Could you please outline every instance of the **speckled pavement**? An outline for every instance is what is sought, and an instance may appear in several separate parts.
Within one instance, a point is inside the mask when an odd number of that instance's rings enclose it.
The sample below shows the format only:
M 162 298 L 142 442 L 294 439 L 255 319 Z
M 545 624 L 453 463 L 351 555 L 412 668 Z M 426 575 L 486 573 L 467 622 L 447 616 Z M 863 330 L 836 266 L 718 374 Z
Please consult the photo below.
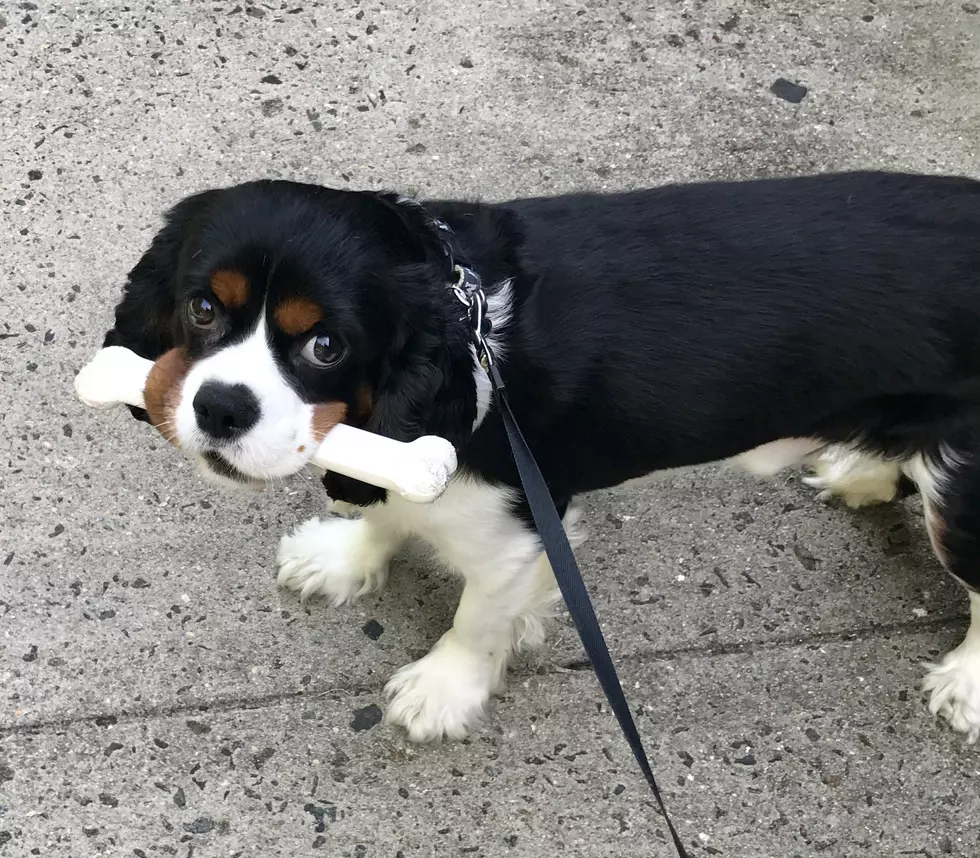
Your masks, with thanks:
M 521 659 L 483 730 L 461 745 L 416 748 L 379 722 L 385 678 L 432 643 L 450 622 L 457 589 L 417 554 L 400 559 L 388 591 L 341 611 L 276 592 L 271 561 L 281 532 L 321 509 L 320 486 L 299 478 L 261 494 L 228 494 L 203 483 L 161 440 L 123 413 L 104 419 L 72 400 L 71 377 L 99 345 L 125 274 L 146 247 L 164 207 L 208 185 L 274 175 L 343 186 L 487 197 L 863 167 L 980 174 L 980 17 L 976 3 L 957 0 L 683 0 L 661 4 L 508 2 L 43 2 L 0 2 L 0 529 L 0 857 L 329 856 L 364 858 L 671 855 L 664 831 L 566 620 L 560 620 L 546 649 Z M 818 503 L 794 473 L 768 483 L 711 469 L 650 486 L 587 497 L 592 537 L 579 554 L 669 804 L 691 856 L 929 858 L 980 855 L 980 754 L 931 717 L 918 690 L 922 662 L 954 646 L 965 625 L 965 601 L 936 568 L 913 500 L 859 514 Z

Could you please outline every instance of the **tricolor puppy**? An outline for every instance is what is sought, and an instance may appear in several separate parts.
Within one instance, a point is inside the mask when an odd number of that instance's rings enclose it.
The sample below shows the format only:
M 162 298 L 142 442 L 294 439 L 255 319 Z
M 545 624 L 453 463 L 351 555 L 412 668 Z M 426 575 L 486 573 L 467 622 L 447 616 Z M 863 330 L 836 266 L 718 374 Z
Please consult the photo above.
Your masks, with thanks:
M 390 683 L 389 719 L 420 740 L 462 736 L 477 723 L 516 646 L 541 639 L 541 620 L 556 600 L 553 577 L 532 528 L 501 421 L 452 286 L 454 262 L 478 272 L 487 290 L 494 349 L 515 411 L 576 542 L 574 496 L 672 468 L 731 460 L 760 475 L 802 463 L 815 468 L 811 484 L 854 505 L 892 500 L 904 476 L 921 491 L 933 545 L 941 564 L 969 590 L 973 624 L 964 642 L 926 675 L 933 709 L 975 741 L 980 727 L 980 183 L 960 178 L 857 173 L 804 178 L 679 186 L 608 195 L 586 194 L 502 203 L 414 202 L 391 194 L 343 191 L 287 182 L 258 182 L 201 193 L 178 204 L 132 273 L 105 345 L 123 345 L 152 360 L 175 347 L 184 356 L 171 395 L 173 437 L 208 471 L 227 482 L 258 483 L 291 475 L 308 464 L 295 442 L 296 415 L 312 405 L 348 424 L 405 441 L 428 434 L 451 440 L 461 465 L 445 494 L 432 505 L 414 505 L 366 484 L 328 473 L 323 479 L 330 498 L 360 508 L 360 516 L 313 519 L 282 540 L 278 556 L 280 584 L 303 595 L 322 594 L 339 604 L 382 586 L 392 555 L 409 535 L 423 538 L 466 582 L 453 624 L 428 655 L 398 672 Z

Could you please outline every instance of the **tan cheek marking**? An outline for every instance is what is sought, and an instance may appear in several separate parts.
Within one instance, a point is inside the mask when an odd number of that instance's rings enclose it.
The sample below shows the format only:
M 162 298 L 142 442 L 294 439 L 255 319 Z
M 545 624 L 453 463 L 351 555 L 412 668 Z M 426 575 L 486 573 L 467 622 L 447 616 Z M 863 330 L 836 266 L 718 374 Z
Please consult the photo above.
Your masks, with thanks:
M 364 423 L 370 418 L 374 404 L 373 391 L 367 383 L 361 385 L 358 391 L 356 401 L 356 415 L 357 419 L 360 423 Z
M 154 364 L 148 376 L 144 391 L 146 409 L 152 423 L 169 443 L 177 445 L 175 418 L 177 408 L 180 402 L 180 386 L 192 366 L 184 349 L 172 349 L 160 357 Z
M 315 406 L 312 421 L 312 431 L 317 443 L 321 442 L 329 431 L 335 426 L 343 422 L 347 414 L 347 405 L 339 401 L 327 404 Z
M 249 280 L 240 272 L 222 269 L 214 272 L 211 276 L 210 281 L 211 288 L 214 294 L 225 307 L 235 308 L 244 306 L 248 300 L 250 288 Z
M 297 336 L 311 330 L 323 319 L 323 310 L 314 302 L 305 298 L 289 298 L 277 306 L 274 312 L 274 317 L 279 328 L 285 333 L 291 336 Z

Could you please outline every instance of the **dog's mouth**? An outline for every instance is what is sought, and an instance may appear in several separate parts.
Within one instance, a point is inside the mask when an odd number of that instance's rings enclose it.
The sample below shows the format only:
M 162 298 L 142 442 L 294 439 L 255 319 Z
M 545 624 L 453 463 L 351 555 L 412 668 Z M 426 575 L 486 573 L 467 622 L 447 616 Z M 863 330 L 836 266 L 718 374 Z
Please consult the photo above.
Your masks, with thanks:
M 241 471 L 216 450 L 209 450 L 200 455 L 206 468 L 212 473 L 217 476 L 241 485 L 255 485 L 261 481 Z

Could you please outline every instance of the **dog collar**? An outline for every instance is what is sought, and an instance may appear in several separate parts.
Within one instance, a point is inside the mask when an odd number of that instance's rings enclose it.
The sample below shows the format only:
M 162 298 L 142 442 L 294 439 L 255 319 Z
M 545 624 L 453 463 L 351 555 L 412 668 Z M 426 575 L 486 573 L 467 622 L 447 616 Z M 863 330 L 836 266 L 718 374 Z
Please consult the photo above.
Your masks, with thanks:
M 443 221 L 435 220 L 435 226 L 439 231 L 445 258 L 450 275 L 449 287 L 458 301 L 466 310 L 466 315 L 459 320 L 468 323 L 481 365 L 488 372 L 494 361 L 487 339 L 492 330 L 492 322 L 487 313 L 488 303 L 479 274 L 472 268 L 457 262 L 459 255 L 455 240 L 455 234 L 451 227 Z

